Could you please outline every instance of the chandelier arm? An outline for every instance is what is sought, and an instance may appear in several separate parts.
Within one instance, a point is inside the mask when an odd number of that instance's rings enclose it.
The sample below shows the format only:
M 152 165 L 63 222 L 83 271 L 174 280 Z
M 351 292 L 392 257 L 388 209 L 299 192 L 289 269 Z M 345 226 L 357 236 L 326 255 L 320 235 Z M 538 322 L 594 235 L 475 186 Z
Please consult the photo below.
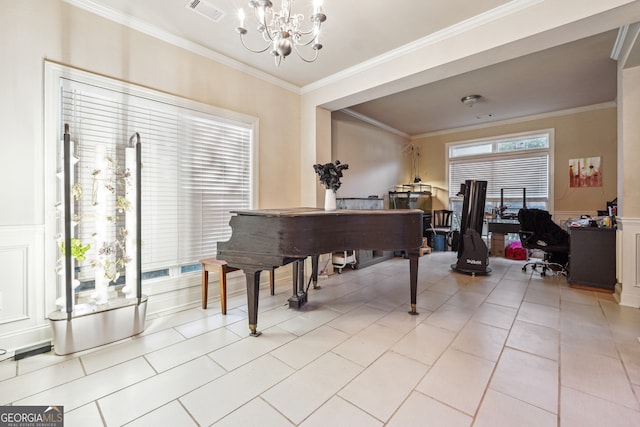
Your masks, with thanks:
M 267 25 L 267 11 L 268 10 L 264 9 L 262 15 L 262 20 L 260 20 L 258 11 L 254 8 L 254 15 L 257 22 L 259 26 L 259 28 L 263 28 L 263 31 L 261 31 L 264 40 L 272 42 L 276 40 L 276 37 L 273 36 L 270 31 L 271 27 L 270 25 Z
M 300 52 L 298 49 L 297 45 L 294 45 L 294 50 L 299 58 L 305 62 L 309 63 L 313 62 L 318 58 L 319 54 L 319 49 L 314 49 L 315 51 L 315 55 L 310 59 L 305 58 Z
M 315 43 L 317 38 L 315 36 L 306 42 L 303 42 L 305 43 L 299 41 L 300 39 L 298 38 L 295 44 L 297 46 L 303 46 L 303 47 L 311 45 L 313 43 Z
M 255 50 L 249 47 L 245 42 L 242 34 L 241 33 L 240 38 L 241 42 L 244 47 L 248 50 L 254 53 L 261 53 L 265 52 L 270 48 L 271 44 L 272 43 L 267 44 L 267 46 L 263 49 L 259 50 Z
M 261 32 L 263 40 L 269 43 L 272 43 L 277 39 L 273 37 L 268 29 L 265 29 L 265 30 Z
M 304 31 L 300 29 L 297 30 L 297 32 L 302 38 L 302 36 L 306 36 L 312 34 L 314 34 L 320 30 L 320 26 L 318 24 L 317 28 L 315 24 L 314 25 L 310 30 L 306 31 Z
M 298 39 L 302 39 L 302 38 L 310 35 L 314 35 L 313 36 L 308 42 L 304 43 L 300 43 L 298 44 L 304 45 L 308 45 L 312 43 L 320 33 L 321 27 L 321 22 L 316 22 L 318 23 L 314 23 L 313 27 L 309 30 L 308 31 L 304 31 L 299 29 L 296 31 L 297 37 Z

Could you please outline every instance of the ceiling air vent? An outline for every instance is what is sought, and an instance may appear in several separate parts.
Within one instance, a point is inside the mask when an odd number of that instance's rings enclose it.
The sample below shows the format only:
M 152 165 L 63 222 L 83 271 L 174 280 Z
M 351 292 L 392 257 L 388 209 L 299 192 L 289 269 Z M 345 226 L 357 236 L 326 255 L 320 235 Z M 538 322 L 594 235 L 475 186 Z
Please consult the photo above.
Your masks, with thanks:
M 217 23 L 225 16 L 225 12 L 222 10 L 203 0 L 189 0 L 185 7 Z

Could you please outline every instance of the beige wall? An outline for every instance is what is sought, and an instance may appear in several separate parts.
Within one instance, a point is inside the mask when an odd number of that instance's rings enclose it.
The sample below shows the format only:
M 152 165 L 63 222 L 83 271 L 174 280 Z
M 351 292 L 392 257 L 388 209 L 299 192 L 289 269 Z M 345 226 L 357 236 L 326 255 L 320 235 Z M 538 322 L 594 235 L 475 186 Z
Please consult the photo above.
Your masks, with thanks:
M 342 112 L 333 112 L 332 117 L 332 161 L 337 160 L 349 164 L 349 169 L 344 172 L 345 176 L 342 186 L 337 193 L 337 197 L 367 197 L 372 194 L 382 197 L 398 184 L 410 182 L 410 153 L 402 152 L 409 140 L 371 125 Z
M 332 127 L 331 123 L 332 119 L 332 113 L 328 110 L 320 108 L 316 108 L 316 142 L 317 140 L 315 158 L 317 161 L 310 164 L 300 161 L 303 166 L 302 175 L 302 180 L 311 178 L 315 179 L 316 184 L 314 188 L 316 190 L 315 199 L 315 204 L 307 205 L 310 206 L 324 207 L 325 188 L 321 185 L 317 176 L 311 165 L 318 163 L 326 163 L 334 160 L 331 151 Z M 309 197 L 309 200 L 314 200 L 314 197 Z
M 434 209 L 448 206 L 445 144 L 449 142 L 463 141 L 508 134 L 553 128 L 555 132 L 554 199 L 554 211 L 567 212 L 593 212 L 605 208 L 606 202 L 617 197 L 617 150 L 616 107 L 608 107 L 570 114 L 564 114 L 551 117 L 471 130 L 449 133 L 421 138 L 413 142 L 420 145 L 422 152 L 420 167 L 424 181 L 443 191 L 438 191 L 434 198 Z M 603 186 L 594 188 L 570 188 L 568 177 L 568 160 L 574 158 L 593 157 L 602 156 Z
M 9 209 L 0 209 L 0 225 L 42 223 L 42 200 L 43 88 L 43 63 L 45 59 L 159 90 L 215 106 L 260 118 L 260 135 L 259 156 L 260 171 L 259 203 L 261 207 L 297 206 L 300 199 L 300 143 L 300 99 L 299 95 L 247 75 L 215 62 L 56 0 L 30 0 L 15 2 L 1 0 L 0 29 L 3 41 L 0 45 L 0 55 L 3 65 L 0 69 L 0 114 L 4 136 L 0 139 L 0 151 L 6 163 L 0 169 L 0 179 L 14 184 L 0 187 L 0 200 L 12 201 Z M 282 175 L 283 170 L 287 171 L 286 180 Z

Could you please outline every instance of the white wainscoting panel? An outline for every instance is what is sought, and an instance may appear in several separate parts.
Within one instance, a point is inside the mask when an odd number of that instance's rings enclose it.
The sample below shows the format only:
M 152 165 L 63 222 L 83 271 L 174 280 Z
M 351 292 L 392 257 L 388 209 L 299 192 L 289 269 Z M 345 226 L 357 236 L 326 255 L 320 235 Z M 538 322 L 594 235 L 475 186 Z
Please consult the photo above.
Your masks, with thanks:
M 635 239 L 636 243 L 635 248 L 635 265 L 636 269 L 635 280 L 635 285 L 636 287 L 640 287 L 640 234 L 635 234 Z
M 28 245 L 10 247 L 6 246 L 0 247 L 0 272 L 2 272 L 2 280 L 0 280 L 0 324 L 4 324 L 28 318 L 27 296 L 28 292 Z
M 636 307 L 640 307 L 640 218 L 632 218 L 624 217 L 617 219 L 618 223 L 618 244 L 616 256 L 619 263 L 619 271 L 618 284 L 615 295 L 621 305 Z
M 0 282 L 0 292 L 2 292 L 2 307 L 0 311 L 0 347 L 9 351 L 49 340 L 51 336 L 49 324 L 46 317 L 47 309 L 45 302 L 45 295 L 48 291 L 44 279 L 44 227 L 40 225 L 31 226 L 0 226 L 0 270 L 2 274 Z

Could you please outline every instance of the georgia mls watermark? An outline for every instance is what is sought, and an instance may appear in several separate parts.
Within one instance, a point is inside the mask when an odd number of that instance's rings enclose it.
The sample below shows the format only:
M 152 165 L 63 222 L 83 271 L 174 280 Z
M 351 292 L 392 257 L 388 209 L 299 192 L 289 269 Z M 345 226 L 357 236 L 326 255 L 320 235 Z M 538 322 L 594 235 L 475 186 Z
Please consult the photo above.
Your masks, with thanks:
M 63 406 L 0 406 L 0 427 L 64 427 L 64 415 Z

